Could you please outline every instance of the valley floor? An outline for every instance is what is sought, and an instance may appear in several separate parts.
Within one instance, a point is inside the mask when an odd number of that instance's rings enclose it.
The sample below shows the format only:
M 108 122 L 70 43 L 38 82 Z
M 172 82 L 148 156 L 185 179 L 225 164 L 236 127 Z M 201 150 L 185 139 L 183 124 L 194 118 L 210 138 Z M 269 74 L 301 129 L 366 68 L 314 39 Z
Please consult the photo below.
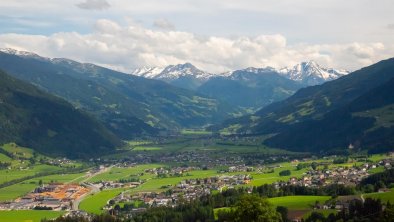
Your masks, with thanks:
M 247 189 L 268 184 L 278 187 L 289 185 L 312 187 L 326 186 L 330 184 L 340 184 L 355 186 L 364 178 L 371 174 L 382 172 L 394 165 L 393 156 L 383 155 L 364 156 L 356 155 L 339 162 L 340 157 L 333 156 L 316 158 L 306 153 L 296 153 L 262 147 L 260 142 L 253 139 L 245 139 L 241 141 L 218 141 L 210 138 L 198 139 L 192 136 L 187 139 L 157 142 L 158 141 L 134 141 L 118 153 L 88 162 L 74 161 L 63 159 L 55 159 L 35 154 L 30 149 L 19 147 L 21 156 L 0 154 L 1 160 L 13 163 L 6 169 L 1 169 L 0 184 L 0 218 L 9 221 L 38 221 L 42 218 L 51 218 L 70 213 L 86 212 L 94 214 L 104 213 L 118 205 L 122 207 L 128 204 L 141 211 L 152 206 L 171 206 L 177 204 L 179 196 L 187 200 L 192 200 L 208 193 L 214 194 L 225 190 L 243 187 Z M 327 214 L 335 211 L 335 205 L 328 205 L 331 196 L 298 195 L 268 198 L 274 206 L 288 207 L 289 215 L 306 216 L 315 211 Z M 54 194 L 58 195 L 62 184 L 74 185 L 73 189 L 87 189 L 79 195 L 70 195 L 68 199 L 58 199 L 59 206 L 55 210 L 47 211 L 32 210 L 35 206 L 46 207 L 46 200 L 38 197 L 55 198 Z M 383 189 L 373 193 L 357 193 L 354 198 L 378 198 L 385 202 L 389 201 L 394 202 L 394 189 Z M 323 205 L 328 204 L 322 209 L 316 208 L 317 202 Z M 7 152 L 7 147 L 18 145 L 8 144 L 1 148 Z M 39 191 L 40 186 L 43 190 L 53 187 L 53 191 Z M 339 196 L 335 201 L 342 200 Z M 67 190 L 66 192 L 78 192 Z

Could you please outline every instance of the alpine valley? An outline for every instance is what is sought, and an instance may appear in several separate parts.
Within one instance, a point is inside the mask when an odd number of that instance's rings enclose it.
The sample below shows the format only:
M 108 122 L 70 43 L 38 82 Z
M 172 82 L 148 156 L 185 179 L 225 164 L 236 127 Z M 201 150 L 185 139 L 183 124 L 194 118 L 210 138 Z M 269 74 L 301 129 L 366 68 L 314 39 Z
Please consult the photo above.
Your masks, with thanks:
M 189 63 L 168 66 L 164 68 L 142 68 L 134 70 L 129 74 L 116 71 L 92 64 L 82 63 L 67 59 L 42 57 L 37 54 L 9 49 L 1 49 L 0 54 L 0 68 L 14 77 L 34 85 L 44 91 L 68 101 L 75 109 L 87 113 L 100 124 L 102 129 L 117 138 L 127 140 L 149 136 L 175 134 L 183 129 L 209 129 L 224 135 L 258 136 L 265 138 L 263 143 L 267 146 L 297 151 L 319 152 L 333 150 L 346 150 L 349 146 L 375 152 L 389 149 L 393 146 L 392 101 L 389 95 L 393 76 L 393 58 L 353 72 L 320 67 L 315 61 L 303 62 L 291 68 L 249 68 L 216 74 L 205 72 Z M 47 150 L 32 142 L 25 142 L 30 147 Z M 14 138 L 8 140 L 13 142 L 22 138 L 13 134 Z M 9 137 L 3 136 L 4 141 Z
M 303 62 L 290 68 L 247 68 L 218 74 L 205 72 L 189 63 L 168 66 L 164 68 L 141 68 L 128 73 L 63 58 L 46 58 L 31 52 L 1 49 L 0 57 L 0 221 L 69 222 L 123 222 L 256 221 L 298 221 L 301 216 L 307 221 L 393 221 L 394 181 L 394 57 L 350 73 L 345 71 L 322 67 L 313 61 Z

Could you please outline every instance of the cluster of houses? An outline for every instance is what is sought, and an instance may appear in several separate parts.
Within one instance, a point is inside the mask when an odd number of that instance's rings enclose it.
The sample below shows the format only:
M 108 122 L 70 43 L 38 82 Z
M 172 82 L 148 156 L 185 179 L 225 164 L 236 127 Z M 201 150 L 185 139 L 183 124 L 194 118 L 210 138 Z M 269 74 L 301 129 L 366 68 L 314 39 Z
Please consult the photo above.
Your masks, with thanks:
M 13 201 L 11 201 L 0 203 L 0 210 L 26 210 L 30 209 L 47 210 L 71 210 L 73 207 L 74 201 L 89 193 L 90 189 L 79 185 L 73 184 L 69 184 L 53 183 L 47 185 L 38 187 L 33 191 L 24 196 Z
M 324 186 L 332 184 L 338 184 L 348 186 L 355 186 L 361 182 L 361 180 L 369 175 L 368 171 L 376 168 L 380 166 L 390 170 L 392 166 L 392 160 L 388 159 L 386 160 L 382 160 L 377 163 L 366 163 L 360 166 L 344 167 L 338 167 L 330 169 L 318 170 L 310 170 L 305 173 L 301 178 L 294 177 L 290 178 L 287 184 L 294 185 L 309 187 L 315 187 Z M 281 183 L 276 183 L 279 185 Z
M 202 150 L 195 150 L 191 151 L 187 151 L 174 154 L 172 153 L 160 153 L 160 155 L 153 153 L 148 152 L 144 153 L 137 153 L 134 155 L 125 157 L 122 161 L 116 160 L 117 161 L 107 159 L 93 160 L 90 161 L 97 161 L 101 163 L 114 164 L 121 165 L 125 167 L 133 166 L 137 164 L 164 163 L 177 163 L 181 165 L 185 164 L 185 163 L 189 166 L 197 166 L 201 167 L 214 168 L 224 166 L 232 166 L 246 164 L 248 161 L 249 165 L 264 164 L 287 160 L 289 156 L 283 155 L 276 156 L 274 155 L 265 156 L 245 155 L 232 155 L 225 152 L 220 153 L 216 153 L 216 155 L 214 151 L 205 152 Z
M 154 168 L 145 170 L 145 173 L 148 173 L 153 174 L 159 177 L 168 176 L 181 176 L 185 173 L 196 170 L 201 170 L 201 168 L 199 167 L 174 167 L 168 168 L 160 167 L 158 168 Z
M 107 189 L 124 188 L 134 188 L 139 186 L 140 184 L 141 186 L 141 182 L 128 182 L 124 183 L 111 181 L 101 181 L 103 182 L 99 182 L 95 184 L 92 184 L 97 187 L 101 190 Z
M 40 160 L 41 163 L 49 165 L 60 166 L 69 165 L 74 163 L 76 162 L 66 158 L 58 158 L 56 159 L 44 159 Z
M 128 202 L 139 201 L 143 203 L 144 206 L 176 206 L 181 200 L 185 201 L 189 201 L 194 200 L 200 197 L 211 193 L 212 190 L 217 190 L 221 192 L 223 188 L 233 188 L 238 185 L 250 184 L 251 179 L 250 175 L 232 175 L 230 176 L 218 176 L 201 179 L 187 179 L 182 181 L 174 186 L 168 186 L 169 190 L 170 191 L 158 193 L 154 192 L 140 192 L 133 195 L 125 195 L 122 193 L 110 201 L 109 201 L 107 206 L 103 209 L 111 209 L 113 204 L 109 203 Z

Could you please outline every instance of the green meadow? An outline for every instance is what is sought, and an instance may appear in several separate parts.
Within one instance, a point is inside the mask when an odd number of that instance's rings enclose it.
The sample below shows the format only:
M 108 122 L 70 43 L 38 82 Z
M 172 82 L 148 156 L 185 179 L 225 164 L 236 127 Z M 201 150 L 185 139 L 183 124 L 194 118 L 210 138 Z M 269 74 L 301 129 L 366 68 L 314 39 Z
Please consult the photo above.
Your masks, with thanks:
M 0 221 L 9 222 L 40 222 L 42 218 L 43 219 L 45 218 L 48 219 L 53 219 L 63 215 L 64 212 L 58 211 L 35 210 L 34 210 L 23 210 L 19 211 L 0 211 Z
M 291 210 L 300 210 L 311 209 L 311 206 L 313 206 L 317 200 L 321 203 L 323 203 L 328 200 L 332 198 L 328 196 L 283 196 L 285 197 L 281 197 L 269 198 L 269 201 L 275 206 L 282 206 L 286 207 Z
M 99 214 L 103 213 L 102 207 L 106 205 L 108 201 L 118 195 L 122 192 L 126 190 L 124 189 L 113 189 L 111 190 L 105 190 L 95 194 L 93 194 L 85 198 L 79 205 L 80 209 L 90 213 Z
M 145 174 L 145 170 L 164 166 L 165 165 L 153 164 L 147 164 L 143 165 L 139 165 L 132 167 L 127 168 L 115 167 L 111 168 L 108 172 L 102 173 L 93 177 L 88 180 L 89 182 L 108 181 L 116 181 L 120 179 L 126 179 L 131 177 L 135 177 L 135 175 L 143 173 L 145 175 L 140 178 L 142 179 L 149 178 L 153 176 L 146 173 Z
M 383 203 L 384 202 L 390 201 L 392 204 L 394 201 L 394 188 L 392 188 L 390 192 L 380 193 L 374 193 L 364 194 L 363 197 L 365 198 L 369 197 L 375 199 L 381 199 Z

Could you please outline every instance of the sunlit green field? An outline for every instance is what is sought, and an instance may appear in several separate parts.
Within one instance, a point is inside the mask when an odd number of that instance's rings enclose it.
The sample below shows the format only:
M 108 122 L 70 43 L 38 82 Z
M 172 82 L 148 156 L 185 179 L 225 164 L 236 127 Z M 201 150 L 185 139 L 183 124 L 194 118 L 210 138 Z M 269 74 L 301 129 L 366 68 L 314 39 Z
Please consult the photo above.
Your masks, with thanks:
M 383 203 L 384 202 L 390 201 L 392 204 L 394 201 L 394 187 L 393 189 L 392 187 L 391 192 L 379 193 L 375 193 L 363 194 L 364 198 L 370 197 L 371 198 L 377 199 L 381 199 Z
M 269 198 L 269 201 L 275 206 L 283 206 L 289 208 L 287 209 L 298 210 L 311 209 L 311 206 L 315 204 L 316 201 L 320 201 L 318 202 L 323 203 L 331 198 L 332 197 L 326 196 L 283 196 L 285 197 L 281 197 Z
M 11 162 L 12 160 L 12 159 L 4 154 L 0 153 L 0 162 Z
M 292 177 L 297 177 L 297 178 L 301 177 L 303 173 L 307 171 L 307 169 L 296 170 L 296 167 L 291 165 L 290 163 L 283 163 L 280 168 L 276 168 L 273 173 L 261 173 L 253 172 L 249 174 L 253 177 L 253 180 L 251 181 L 251 185 L 256 186 L 260 186 L 264 184 L 270 184 L 280 180 L 285 181 L 289 180 Z M 280 172 L 284 170 L 290 170 L 292 175 L 288 176 L 279 176 L 279 172 Z
M 202 130 L 197 130 L 185 129 L 181 131 L 181 134 L 184 135 L 211 135 L 212 133 L 213 132 Z
M 33 190 L 38 186 L 36 183 L 21 183 L 13 185 L 3 188 L 0 189 L 0 201 L 3 201 L 12 200 L 22 196 Z
M 89 179 L 89 182 L 108 181 L 116 181 L 120 179 L 126 179 L 134 176 L 137 174 L 144 173 L 145 175 L 145 170 L 155 168 L 161 167 L 164 165 L 154 164 L 147 164 L 143 165 L 138 165 L 134 167 L 126 168 L 122 168 L 114 167 L 109 170 L 110 171 L 95 176 Z M 142 179 L 149 178 L 153 176 L 154 175 L 152 175 L 147 174 L 140 178 Z
M 80 209 L 90 213 L 99 214 L 103 212 L 102 207 L 106 205 L 108 201 L 118 195 L 123 191 L 126 189 L 113 189 L 111 190 L 105 190 L 85 198 L 79 205 Z
M 136 146 L 136 147 L 132 149 L 135 151 L 152 151 L 159 150 L 163 149 L 161 147 L 147 146 Z
M 215 170 L 197 170 L 199 171 L 194 171 L 188 172 L 187 176 L 178 177 L 160 178 L 153 178 L 147 181 L 143 184 L 136 188 L 135 191 L 160 191 L 162 186 L 165 186 L 169 185 L 173 186 L 186 179 L 205 178 L 214 176 L 218 175 L 217 171 Z
M 59 211 L 29 210 L 25 210 L 21 211 L 0 211 L 0 221 L 3 222 L 40 222 L 43 218 L 52 219 L 57 218 L 63 214 L 63 212 Z
M 9 181 L 20 178 L 24 177 L 29 176 L 35 175 L 36 173 L 43 172 L 53 172 L 58 170 L 62 168 L 56 166 L 42 165 L 36 165 L 31 167 L 30 167 L 27 169 L 15 169 L 7 170 L 9 169 L 4 170 L 0 170 L 0 183 L 5 183 L 3 182 Z

